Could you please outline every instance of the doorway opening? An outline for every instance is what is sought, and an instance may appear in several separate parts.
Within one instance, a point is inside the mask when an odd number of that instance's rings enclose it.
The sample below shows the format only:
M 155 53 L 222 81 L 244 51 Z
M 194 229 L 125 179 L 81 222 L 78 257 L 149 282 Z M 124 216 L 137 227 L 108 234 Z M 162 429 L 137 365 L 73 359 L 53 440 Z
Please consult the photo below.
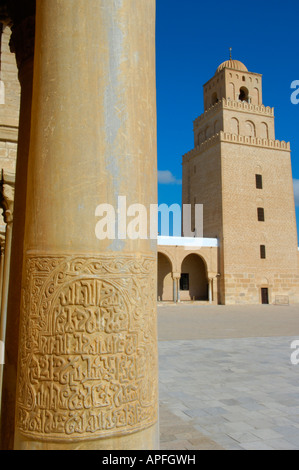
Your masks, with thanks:
M 269 292 L 268 288 L 262 288 L 261 290 L 261 294 L 262 304 L 265 305 L 269 305 Z

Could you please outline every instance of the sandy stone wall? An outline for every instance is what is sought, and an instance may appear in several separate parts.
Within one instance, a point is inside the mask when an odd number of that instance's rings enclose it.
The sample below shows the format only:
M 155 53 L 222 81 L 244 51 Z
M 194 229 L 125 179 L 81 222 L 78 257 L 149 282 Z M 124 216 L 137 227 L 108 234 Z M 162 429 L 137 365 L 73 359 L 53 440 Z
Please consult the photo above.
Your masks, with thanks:
M 297 237 L 290 155 L 289 151 L 226 143 L 221 146 L 222 170 L 223 233 L 224 241 L 223 257 L 225 280 L 225 303 L 261 303 L 261 288 L 269 288 L 269 303 L 276 303 L 276 296 L 289 296 L 288 302 L 293 303 L 299 300 L 299 281 Z M 263 189 L 256 189 L 255 174 L 261 174 L 263 179 Z M 265 221 L 258 221 L 257 208 L 264 208 Z M 266 259 L 261 259 L 260 245 L 266 246 Z
M 186 155 L 183 159 L 183 203 L 187 204 L 188 198 L 190 204 L 203 204 L 203 235 L 207 238 L 221 238 L 222 222 L 221 182 L 221 160 L 219 159 L 220 149 L 220 143 L 219 141 L 212 145 L 204 152 L 197 152 L 193 155 Z M 185 186 L 186 180 L 189 186 Z M 194 209 L 191 213 L 194 214 Z M 194 223 L 194 219 L 191 221 Z
M 242 304 L 246 303 L 253 304 L 258 304 L 262 303 L 261 294 L 261 288 L 267 288 L 269 292 L 269 303 L 272 304 L 282 305 L 295 304 L 299 303 L 299 292 L 298 288 L 299 282 L 299 275 L 295 273 L 283 274 L 272 274 L 267 278 L 263 278 L 255 273 L 239 273 L 235 274 L 225 274 L 225 294 L 226 304 Z

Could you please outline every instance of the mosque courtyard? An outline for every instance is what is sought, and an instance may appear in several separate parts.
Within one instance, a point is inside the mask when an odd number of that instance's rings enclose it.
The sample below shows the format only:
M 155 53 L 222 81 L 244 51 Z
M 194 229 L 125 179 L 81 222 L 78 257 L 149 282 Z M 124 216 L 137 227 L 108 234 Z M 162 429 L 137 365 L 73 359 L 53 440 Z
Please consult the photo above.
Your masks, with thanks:
M 299 374 L 298 354 L 291 347 L 293 342 L 299 339 L 299 315 L 298 306 L 204 306 L 197 304 L 159 304 L 158 309 L 159 356 L 160 430 L 161 450 L 208 450 L 212 449 L 227 450 L 299 450 L 299 396 L 298 392 Z

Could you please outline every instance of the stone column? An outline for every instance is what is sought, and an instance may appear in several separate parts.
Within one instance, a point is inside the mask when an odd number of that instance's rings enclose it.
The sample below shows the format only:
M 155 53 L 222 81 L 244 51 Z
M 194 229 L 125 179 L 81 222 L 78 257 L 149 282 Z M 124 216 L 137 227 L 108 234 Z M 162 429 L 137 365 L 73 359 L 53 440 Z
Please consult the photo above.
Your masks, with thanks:
M 134 203 L 143 204 L 150 215 L 149 206 L 157 201 L 155 61 L 155 0 L 71 0 L 37 0 L 36 33 L 30 152 L 29 157 L 22 288 L 23 292 L 20 333 L 15 442 L 15 449 L 158 449 L 157 400 L 158 377 L 157 369 L 156 304 L 157 260 L 156 241 L 126 238 L 98 240 L 95 235 L 96 209 L 99 204 L 111 204 L 116 210 L 119 196 L 126 196 L 127 207 Z
M 212 283 L 213 291 L 213 302 L 216 306 L 218 303 L 218 288 L 217 281 L 217 277 L 216 275 L 213 279 L 213 285 Z
M 0 341 L 5 344 L 6 340 L 7 310 L 8 297 L 9 279 L 10 272 L 11 250 L 12 234 L 14 199 L 15 176 L 2 170 L 1 189 L 1 197 L 0 204 L 3 211 L 3 217 L 6 224 L 4 258 L 1 262 L 1 292 L 0 327 Z M 0 405 L 2 400 L 2 391 L 4 367 L 1 363 L 0 368 Z M 0 406 L 0 407 L 2 411 L 2 406 Z
M 5 342 L 7 310 L 9 279 L 11 254 L 12 228 L 13 223 L 14 201 L 15 179 L 15 175 L 2 170 L 1 191 L 1 199 L 0 204 L 3 211 L 3 217 L 6 224 L 4 257 L 3 264 L 3 274 L 1 283 L 2 285 L 1 295 L 0 330 L 0 340 Z
M 209 295 L 209 303 L 212 304 L 213 300 L 213 293 L 212 286 L 213 280 L 214 279 L 210 278 L 207 280 L 209 281 L 208 285 Z
M 176 303 L 177 303 L 177 282 L 175 277 L 173 277 L 173 302 Z
M 217 274 L 213 272 L 213 273 L 210 272 L 208 276 L 208 286 L 209 296 L 208 294 L 210 304 L 217 304 L 218 294 L 217 283 L 217 279 L 218 275 Z
M 177 301 L 179 304 L 181 299 L 180 298 L 180 277 L 178 277 L 177 280 Z
M 178 303 L 180 300 L 180 273 L 176 273 L 176 272 L 172 274 L 173 278 L 173 298 L 175 303 Z
M 21 286 L 26 205 L 28 156 L 29 152 L 31 115 L 33 72 L 34 45 L 35 31 L 35 1 L 29 0 L 11 0 L 9 4 L 10 8 L 9 14 L 11 18 L 8 23 L 12 25 L 12 34 L 10 44 L 11 50 L 16 54 L 21 90 L 17 161 L 16 165 L 14 215 L 14 223 L 12 235 L 10 277 L 7 305 L 6 344 L 6 359 L 4 369 L 3 390 L 1 420 L 1 450 L 12 450 L 14 445 L 16 387 L 19 335 L 19 325 L 21 294 Z

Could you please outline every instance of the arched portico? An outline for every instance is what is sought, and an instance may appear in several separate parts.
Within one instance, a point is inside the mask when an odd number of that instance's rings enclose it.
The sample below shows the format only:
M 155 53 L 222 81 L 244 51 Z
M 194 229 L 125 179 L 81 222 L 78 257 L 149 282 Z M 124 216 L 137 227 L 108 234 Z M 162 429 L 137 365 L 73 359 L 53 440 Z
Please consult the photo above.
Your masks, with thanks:
M 218 273 L 218 243 L 217 239 L 209 239 L 178 237 L 158 237 L 158 285 L 157 298 L 161 301 L 172 301 L 176 302 L 185 301 L 200 301 L 212 303 L 217 303 L 218 299 L 218 285 L 217 281 Z
M 174 297 L 173 296 L 173 282 L 172 273 L 173 269 L 172 267 L 172 263 L 169 257 L 164 253 L 158 251 L 158 276 L 157 297 L 159 301 L 172 301 Z
M 193 300 L 202 301 L 209 301 L 209 282 L 207 265 L 203 257 L 195 253 L 190 253 L 183 259 L 181 267 L 180 296 L 180 301 L 189 301 Z

